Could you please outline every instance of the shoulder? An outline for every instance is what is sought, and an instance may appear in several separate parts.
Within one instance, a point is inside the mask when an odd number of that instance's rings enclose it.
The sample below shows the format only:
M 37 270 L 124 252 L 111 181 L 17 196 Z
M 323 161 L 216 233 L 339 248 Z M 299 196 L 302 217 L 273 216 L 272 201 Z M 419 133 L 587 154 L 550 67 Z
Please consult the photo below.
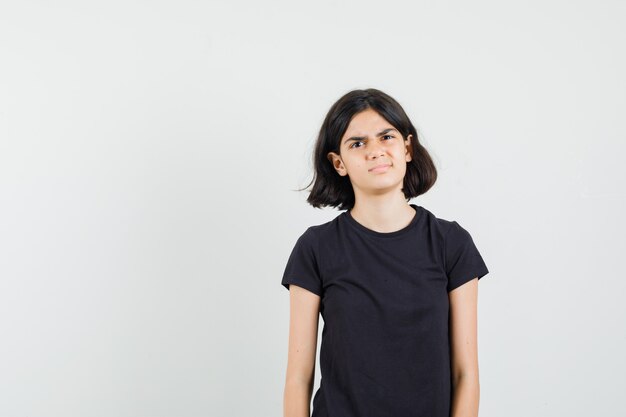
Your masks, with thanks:
M 319 224 L 309 226 L 306 230 L 302 233 L 301 238 L 310 242 L 318 242 L 322 240 L 326 239 L 337 233 L 338 229 L 338 224 L 341 213 L 332 220 Z
M 425 223 L 442 237 L 444 237 L 456 226 L 458 226 L 458 224 L 455 220 L 451 220 L 439 217 L 429 210 L 423 207 L 418 206 L 422 211 L 425 218 Z
M 447 242 L 461 242 L 472 238 L 470 234 L 457 220 L 439 217 L 429 210 L 422 207 L 420 207 L 423 212 L 426 219 L 425 223 L 427 224 L 433 235 L 437 236 L 444 245 L 445 246 Z

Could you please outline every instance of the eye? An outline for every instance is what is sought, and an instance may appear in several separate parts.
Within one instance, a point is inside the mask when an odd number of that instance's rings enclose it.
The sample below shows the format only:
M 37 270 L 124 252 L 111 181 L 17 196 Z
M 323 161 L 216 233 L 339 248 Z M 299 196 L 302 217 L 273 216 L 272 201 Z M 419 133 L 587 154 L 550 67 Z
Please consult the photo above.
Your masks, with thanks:
M 394 138 L 394 136 L 392 135 L 384 135 L 383 138 L 389 137 L 390 138 Z
M 352 143 L 349 147 L 349 148 L 353 148 L 356 146 L 353 146 L 357 143 L 363 143 L 363 141 L 356 141 Z

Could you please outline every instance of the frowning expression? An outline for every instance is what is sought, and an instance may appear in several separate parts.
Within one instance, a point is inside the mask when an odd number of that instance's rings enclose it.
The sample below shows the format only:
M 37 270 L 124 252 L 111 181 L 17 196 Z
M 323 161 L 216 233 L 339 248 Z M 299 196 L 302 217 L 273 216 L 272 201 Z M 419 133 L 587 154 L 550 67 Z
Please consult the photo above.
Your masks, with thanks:
M 348 175 L 355 191 L 359 190 L 380 191 L 392 188 L 401 188 L 406 170 L 406 162 L 411 161 L 410 144 L 411 134 L 406 138 L 392 125 L 376 111 L 372 109 L 366 109 L 352 118 L 339 144 L 339 154 L 329 152 L 328 157 L 338 174 L 343 176 Z

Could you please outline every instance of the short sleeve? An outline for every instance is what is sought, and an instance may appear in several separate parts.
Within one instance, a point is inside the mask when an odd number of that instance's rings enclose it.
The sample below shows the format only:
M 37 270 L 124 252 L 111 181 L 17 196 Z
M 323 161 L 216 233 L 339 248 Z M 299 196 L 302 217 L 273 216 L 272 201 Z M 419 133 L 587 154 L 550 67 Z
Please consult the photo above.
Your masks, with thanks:
M 477 277 L 479 279 L 488 273 L 488 269 L 469 232 L 459 225 L 456 221 L 452 221 L 452 225 L 446 234 L 445 243 L 445 266 L 448 279 L 447 291 L 449 292 L 471 280 Z
M 304 288 L 320 296 L 322 295 L 322 282 L 319 270 L 317 248 L 318 248 L 316 236 L 310 227 L 297 240 L 288 259 L 282 278 L 281 284 L 289 290 L 289 285 L 294 284 Z

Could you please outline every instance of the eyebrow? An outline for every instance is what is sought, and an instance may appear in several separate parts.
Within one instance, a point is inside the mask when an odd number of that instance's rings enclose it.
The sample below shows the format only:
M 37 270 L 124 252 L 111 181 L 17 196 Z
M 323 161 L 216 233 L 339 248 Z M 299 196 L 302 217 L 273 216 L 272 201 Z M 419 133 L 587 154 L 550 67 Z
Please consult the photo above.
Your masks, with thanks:
M 359 141 L 364 140 L 368 137 L 358 136 L 354 136 L 344 140 L 344 144 L 348 142 L 349 141 Z M 391 131 L 395 131 L 399 133 L 396 128 L 387 128 L 375 135 L 377 136 L 381 136 Z

